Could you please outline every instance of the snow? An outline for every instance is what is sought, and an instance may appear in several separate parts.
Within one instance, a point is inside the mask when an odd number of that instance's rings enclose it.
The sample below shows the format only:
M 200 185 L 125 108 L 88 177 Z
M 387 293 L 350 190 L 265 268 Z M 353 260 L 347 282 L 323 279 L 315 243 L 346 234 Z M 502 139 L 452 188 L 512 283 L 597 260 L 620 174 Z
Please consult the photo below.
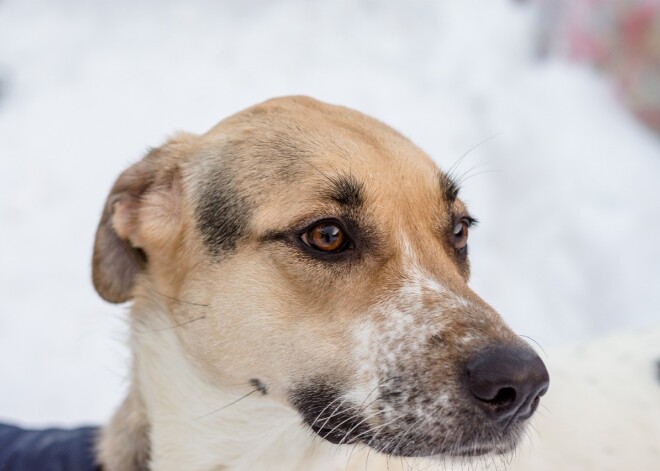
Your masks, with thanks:
M 518 333 L 532 336 L 545 347 L 589 339 L 609 332 L 644 328 L 659 324 L 660 286 L 660 139 L 634 120 L 619 104 L 606 78 L 584 66 L 553 60 L 541 63 L 532 57 L 534 12 L 525 5 L 501 0 L 379 2 L 371 1 L 185 2 L 116 0 L 112 2 L 6 0 L 0 3 L 0 178 L 0 418 L 30 425 L 69 424 L 105 421 L 122 397 L 126 385 L 125 308 L 101 302 L 90 283 L 90 258 L 94 231 L 106 193 L 120 171 L 175 130 L 202 132 L 227 115 L 274 95 L 305 94 L 362 110 L 398 128 L 448 169 L 466 150 L 481 143 L 462 160 L 457 173 L 467 173 L 461 194 L 482 223 L 471 235 L 472 287 L 501 312 Z

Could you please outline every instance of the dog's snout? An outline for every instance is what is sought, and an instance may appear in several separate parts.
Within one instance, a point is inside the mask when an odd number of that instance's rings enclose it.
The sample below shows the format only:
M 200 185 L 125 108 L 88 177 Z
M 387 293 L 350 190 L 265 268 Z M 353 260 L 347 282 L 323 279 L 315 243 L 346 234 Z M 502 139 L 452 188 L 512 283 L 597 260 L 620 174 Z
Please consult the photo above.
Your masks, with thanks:
M 546 368 L 539 356 L 530 349 L 517 346 L 500 345 L 482 350 L 471 359 L 466 367 L 467 381 L 469 391 L 478 404 L 493 420 L 506 425 L 530 417 L 537 407 L 541 396 L 546 392 L 549 385 L 549 376 Z

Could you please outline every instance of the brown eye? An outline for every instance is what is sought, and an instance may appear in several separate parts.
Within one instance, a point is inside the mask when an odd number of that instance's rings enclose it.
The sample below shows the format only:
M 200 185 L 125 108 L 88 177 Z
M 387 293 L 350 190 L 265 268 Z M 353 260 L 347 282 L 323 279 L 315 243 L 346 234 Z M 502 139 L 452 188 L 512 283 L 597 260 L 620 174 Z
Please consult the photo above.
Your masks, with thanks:
M 339 251 L 345 248 L 347 238 L 342 228 L 333 222 L 321 222 L 308 229 L 301 237 L 304 243 L 315 249 L 327 252 L 334 252 Z
M 468 234 L 470 225 L 469 221 L 465 219 L 461 219 L 458 223 L 456 223 L 453 229 L 453 241 L 455 248 L 459 251 L 463 249 L 467 246 Z

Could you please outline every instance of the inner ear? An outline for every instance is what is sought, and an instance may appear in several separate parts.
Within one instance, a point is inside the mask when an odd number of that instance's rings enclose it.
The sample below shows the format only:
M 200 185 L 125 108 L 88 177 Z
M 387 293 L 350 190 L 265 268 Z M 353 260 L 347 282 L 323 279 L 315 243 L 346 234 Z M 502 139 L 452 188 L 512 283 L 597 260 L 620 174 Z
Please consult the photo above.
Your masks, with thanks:
M 180 170 L 176 167 L 168 169 L 166 173 L 159 174 L 148 190 L 137 200 L 128 199 L 117 208 L 113 217 L 114 226 L 118 233 L 123 233 L 133 246 L 141 249 L 148 253 L 152 250 L 168 250 L 168 246 L 172 245 L 179 234 L 182 221 L 182 202 L 183 194 Z
M 116 196 L 110 203 L 112 207 L 111 212 L 111 220 L 112 226 L 120 239 L 125 240 L 130 240 L 134 232 L 137 225 L 137 219 L 139 208 L 139 198 L 125 194 L 121 194 Z

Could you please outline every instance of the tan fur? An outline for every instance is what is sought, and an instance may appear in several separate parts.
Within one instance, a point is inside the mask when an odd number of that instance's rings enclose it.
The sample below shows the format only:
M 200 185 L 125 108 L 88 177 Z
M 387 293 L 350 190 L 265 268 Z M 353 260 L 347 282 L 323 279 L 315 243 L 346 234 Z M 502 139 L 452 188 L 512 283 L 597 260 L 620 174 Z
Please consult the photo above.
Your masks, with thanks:
M 523 344 L 504 324 L 497 313 L 467 287 L 468 266 L 457 261 L 448 238 L 453 226 L 452 215 L 466 213 L 462 201 L 448 202 L 440 185 L 441 174 L 431 159 L 400 134 L 381 123 L 349 109 L 327 105 L 308 98 L 294 97 L 269 101 L 226 119 L 204 135 L 179 135 L 122 174 L 110 193 L 98 230 L 93 259 L 95 287 L 104 298 L 115 303 L 132 299 L 132 347 L 135 360 L 131 393 L 102 435 L 99 458 L 108 471 L 154 469 L 255 469 L 274 455 L 265 436 L 271 432 L 273 445 L 290 436 L 309 437 L 296 440 L 306 464 L 274 463 L 272 469 L 321 469 L 317 451 L 309 444 L 315 440 L 291 405 L 291 389 L 325 378 L 372 416 L 365 424 L 384 427 L 403 412 L 446 439 L 448 447 L 464 451 L 448 430 L 461 427 L 461 417 L 452 412 L 463 407 L 455 371 L 473 352 L 491 343 Z M 307 257 L 293 244 L 273 236 L 342 213 L 337 203 L 321 196 L 329 181 L 339 175 L 354 177 L 364 188 L 359 218 L 374 236 L 364 242 L 371 247 L 349 263 L 332 265 Z M 225 225 L 238 234 L 234 245 L 213 251 L 200 224 L 201 207 L 221 207 L 236 213 Z M 410 399 L 402 406 L 367 402 L 371 393 L 397 371 L 408 376 L 401 393 Z M 255 437 L 266 434 L 253 448 L 254 457 L 232 455 L 230 438 L 213 433 L 234 427 Z M 211 412 L 253 390 L 250 381 L 255 378 L 267 386 L 267 396 L 253 395 L 229 409 L 227 421 Z M 286 426 L 249 424 L 256 417 L 247 407 L 264 408 Z M 224 206 L 212 201 L 215 181 Z M 493 451 L 507 449 L 508 444 L 486 443 Z M 405 432 L 394 423 L 392 434 Z M 245 227 L 237 225 L 245 215 Z
M 106 469 L 132 471 L 147 470 L 150 452 L 149 427 L 148 421 L 145 415 L 145 407 L 138 391 L 133 387 L 109 424 L 103 430 L 97 457 Z

